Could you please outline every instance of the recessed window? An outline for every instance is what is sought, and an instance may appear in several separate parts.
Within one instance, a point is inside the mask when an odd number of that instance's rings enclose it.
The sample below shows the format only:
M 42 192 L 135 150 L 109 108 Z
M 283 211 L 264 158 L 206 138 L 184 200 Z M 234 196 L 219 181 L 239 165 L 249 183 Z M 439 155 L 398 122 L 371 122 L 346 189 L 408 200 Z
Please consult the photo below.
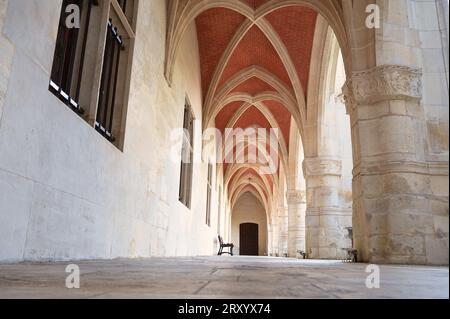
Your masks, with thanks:
M 206 224 L 209 226 L 211 226 L 211 206 L 212 186 L 212 181 L 213 167 L 211 163 L 208 163 L 208 167 L 207 186 L 207 193 L 206 212 Z
M 129 69 L 129 58 L 131 42 L 134 36 L 132 16 L 129 13 L 133 11 L 132 0 L 124 0 L 120 1 L 112 1 L 109 19 L 107 25 L 105 45 L 101 78 L 95 126 L 98 132 L 111 142 L 121 144 L 124 133 L 125 120 L 126 114 L 128 73 Z
M 81 116 L 99 132 L 104 137 L 119 148 L 123 148 L 131 68 L 131 57 L 133 52 L 135 23 L 136 18 L 137 0 L 63 0 L 50 83 L 50 89 L 57 97 Z
M 179 199 L 187 208 L 191 208 L 191 196 L 193 168 L 193 164 L 194 132 L 194 116 L 191 107 L 187 99 L 185 103 L 184 114 L 184 125 L 183 123 L 184 132 L 182 150 L 181 168 L 180 179 Z
M 83 87 L 85 65 L 88 37 L 89 38 L 90 33 L 92 10 L 98 10 L 98 5 L 97 1 L 76 0 L 64 0 L 62 6 L 57 37 L 49 89 L 64 103 L 76 112 L 81 115 L 85 113 L 86 107 L 82 107 L 80 101 L 81 94 L 89 94 Z

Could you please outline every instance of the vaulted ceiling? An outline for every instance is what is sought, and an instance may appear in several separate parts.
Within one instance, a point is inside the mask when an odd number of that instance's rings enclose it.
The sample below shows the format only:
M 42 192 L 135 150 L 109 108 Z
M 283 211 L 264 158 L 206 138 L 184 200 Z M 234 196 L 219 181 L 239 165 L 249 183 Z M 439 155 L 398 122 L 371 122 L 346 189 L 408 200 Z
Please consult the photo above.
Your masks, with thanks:
M 301 107 L 306 105 L 306 94 L 308 86 L 312 48 L 317 16 L 315 11 L 307 7 L 295 5 L 278 7 L 256 21 L 251 21 L 236 11 L 227 8 L 215 7 L 202 12 L 196 19 L 200 55 L 203 99 L 206 125 L 215 126 L 224 133 L 225 128 L 243 128 L 255 127 L 267 129 L 278 128 L 281 137 L 278 147 L 280 152 L 279 165 L 287 163 L 289 148 L 291 119 L 299 120 L 301 112 Z M 277 173 L 262 175 L 255 165 L 240 163 L 238 164 L 224 164 L 224 171 L 230 198 L 238 197 L 245 192 L 256 194 L 263 203 L 269 201 L 273 191 L 273 187 L 278 181 Z M 241 0 L 255 10 L 268 0 Z M 266 144 L 265 150 L 271 149 Z

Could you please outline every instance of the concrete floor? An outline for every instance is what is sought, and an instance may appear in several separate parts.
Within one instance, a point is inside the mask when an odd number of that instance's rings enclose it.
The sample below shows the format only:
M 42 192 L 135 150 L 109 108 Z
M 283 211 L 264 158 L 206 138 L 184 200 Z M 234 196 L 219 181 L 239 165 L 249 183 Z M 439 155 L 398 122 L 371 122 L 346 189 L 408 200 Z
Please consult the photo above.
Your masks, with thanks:
M 380 266 L 381 284 L 380 289 L 368 289 L 365 285 L 366 277 L 370 274 L 365 272 L 367 264 L 351 264 L 338 261 L 300 260 L 283 258 L 226 256 L 222 257 L 161 258 L 129 260 L 95 261 L 76 262 L 81 272 L 81 289 L 67 289 L 65 285 L 66 277 L 65 268 L 70 263 L 55 263 L 0 265 L 0 298 L 168 298 L 172 299 L 191 298 L 254 298 L 258 299 L 295 298 L 449 298 L 449 267 L 398 266 L 390 265 Z

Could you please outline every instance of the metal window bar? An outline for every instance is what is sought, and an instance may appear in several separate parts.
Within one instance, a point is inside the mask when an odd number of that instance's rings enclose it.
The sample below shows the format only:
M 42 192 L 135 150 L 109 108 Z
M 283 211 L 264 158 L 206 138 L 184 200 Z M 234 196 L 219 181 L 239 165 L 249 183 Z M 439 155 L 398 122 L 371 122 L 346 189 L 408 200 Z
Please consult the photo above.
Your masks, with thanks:
M 80 92 L 84 66 L 85 55 L 90 23 L 92 7 L 94 5 L 98 6 L 98 0 L 69 0 L 64 0 L 62 6 L 53 64 L 49 88 L 59 99 L 79 114 L 83 114 L 84 112 L 79 103 Z M 67 16 L 66 7 L 72 4 L 77 5 L 80 10 L 80 29 L 76 28 L 67 28 L 66 21 Z M 87 12 L 84 11 L 84 5 L 87 1 Z M 77 70 L 75 68 L 75 61 L 79 61 Z M 81 41 L 81 50 L 78 50 L 79 41 Z M 79 30 L 84 30 L 81 34 Z M 76 81 L 74 86 L 73 81 Z
M 119 35 L 117 27 L 113 26 L 112 19 L 109 19 L 107 27 L 108 28 L 106 40 L 104 56 L 98 107 L 95 127 L 99 133 L 112 142 L 116 140 L 113 134 L 113 126 L 116 101 L 116 96 L 120 64 L 121 52 L 125 47 L 122 37 Z

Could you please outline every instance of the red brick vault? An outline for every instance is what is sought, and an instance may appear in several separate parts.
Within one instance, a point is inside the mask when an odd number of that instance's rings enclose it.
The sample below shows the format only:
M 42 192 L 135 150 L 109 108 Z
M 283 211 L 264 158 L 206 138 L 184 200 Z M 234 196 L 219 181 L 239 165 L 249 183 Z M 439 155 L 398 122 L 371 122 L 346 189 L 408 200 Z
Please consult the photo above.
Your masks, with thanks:
M 291 120 L 299 118 L 299 105 L 306 103 L 311 56 L 317 16 L 315 11 L 307 7 L 295 5 L 281 7 L 269 12 L 255 22 L 234 10 L 226 8 L 212 8 L 200 13 L 196 19 L 200 56 L 205 118 L 206 125 L 214 126 L 224 133 L 226 128 L 265 128 L 268 135 L 270 129 L 278 129 L 280 138 L 278 167 L 287 161 L 290 140 Z M 279 170 L 275 173 L 261 175 L 258 169 L 237 163 L 229 164 L 224 163 L 224 172 L 231 201 L 244 192 L 251 192 L 264 202 L 270 202 L 274 184 L 278 179 Z M 267 1 L 263 0 L 245 0 L 244 3 L 256 10 Z M 298 102 L 299 97 L 303 99 L 303 103 Z M 247 146 L 243 152 L 247 155 Z M 264 149 L 270 150 L 269 144 Z M 258 149 L 265 147 L 258 145 Z M 237 152 L 235 147 L 232 152 Z

